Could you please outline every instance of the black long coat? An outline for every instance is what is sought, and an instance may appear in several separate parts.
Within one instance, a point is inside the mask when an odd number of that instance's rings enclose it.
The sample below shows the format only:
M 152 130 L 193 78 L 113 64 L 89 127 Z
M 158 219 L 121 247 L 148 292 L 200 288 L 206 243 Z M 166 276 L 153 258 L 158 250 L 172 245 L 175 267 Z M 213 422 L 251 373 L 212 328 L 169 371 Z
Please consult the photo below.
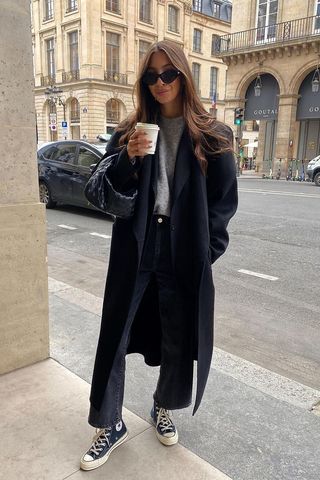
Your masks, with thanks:
M 237 186 L 234 157 L 231 152 L 222 153 L 208 159 L 207 176 L 202 173 L 199 163 L 194 154 L 194 149 L 190 138 L 185 128 L 180 142 L 177 155 L 171 205 L 171 238 L 173 266 L 179 285 L 183 288 L 188 299 L 192 298 L 194 306 L 194 357 L 197 361 L 197 391 L 193 414 L 198 409 L 203 395 L 210 367 L 213 347 L 213 322 L 214 290 L 211 266 L 224 252 L 228 244 L 227 224 L 237 209 Z M 156 185 L 158 158 L 158 145 L 154 156 L 145 156 L 139 171 L 134 174 L 137 166 L 132 166 L 128 160 L 126 149 L 117 147 L 120 134 L 116 131 L 108 145 L 108 154 L 119 153 L 113 173 L 115 182 L 121 180 L 122 188 L 138 187 L 138 197 L 134 216 L 129 219 L 116 219 L 114 224 L 99 339 L 92 382 L 90 401 L 96 410 L 100 409 L 110 373 L 128 316 L 149 219 L 153 209 Z M 149 287 L 141 303 L 132 325 L 128 353 L 135 352 L 143 354 L 147 364 L 153 366 L 161 364 L 161 333 L 159 313 L 156 307 L 155 291 Z M 231 132 L 226 127 L 225 132 L 228 136 Z

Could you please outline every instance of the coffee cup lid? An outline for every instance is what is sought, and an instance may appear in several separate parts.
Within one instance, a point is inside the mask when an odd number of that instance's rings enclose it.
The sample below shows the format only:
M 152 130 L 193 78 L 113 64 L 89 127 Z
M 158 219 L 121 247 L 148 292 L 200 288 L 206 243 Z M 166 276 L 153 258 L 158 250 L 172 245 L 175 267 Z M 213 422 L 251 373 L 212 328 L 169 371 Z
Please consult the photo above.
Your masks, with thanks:
M 136 127 L 140 128 L 143 127 L 147 129 L 154 129 L 159 130 L 159 126 L 157 124 L 153 124 L 147 123 L 138 122 L 136 125 Z

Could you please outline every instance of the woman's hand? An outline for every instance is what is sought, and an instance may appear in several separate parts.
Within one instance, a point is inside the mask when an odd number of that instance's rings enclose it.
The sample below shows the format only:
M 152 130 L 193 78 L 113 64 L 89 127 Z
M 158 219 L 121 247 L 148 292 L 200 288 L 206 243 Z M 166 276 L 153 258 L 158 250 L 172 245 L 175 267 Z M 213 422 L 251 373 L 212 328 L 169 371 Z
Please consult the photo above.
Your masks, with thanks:
M 153 142 L 149 141 L 146 133 L 142 131 L 135 131 L 131 136 L 129 141 L 127 145 L 127 150 L 129 158 L 131 159 L 138 156 L 142 157 L 148 154 L 148 150 L 152 143 Z

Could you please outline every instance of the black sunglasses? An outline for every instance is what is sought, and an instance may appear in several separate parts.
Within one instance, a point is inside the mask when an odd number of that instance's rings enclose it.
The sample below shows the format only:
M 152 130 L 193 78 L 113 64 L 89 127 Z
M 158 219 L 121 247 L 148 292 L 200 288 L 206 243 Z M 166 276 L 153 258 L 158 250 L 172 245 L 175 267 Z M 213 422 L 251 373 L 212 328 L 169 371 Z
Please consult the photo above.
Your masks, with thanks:
M 163 83 L 168 84 L 172 83 L 180 74 L 180 71 L 175 69 L 169 69 L 167 70 L 166 70 L 160 74 L 155 73 L 150 71 L 145 73 L 142 78 L 142 82 L 146 84 L 147 85 L 155 85 L 157 82 L 159 77 Z

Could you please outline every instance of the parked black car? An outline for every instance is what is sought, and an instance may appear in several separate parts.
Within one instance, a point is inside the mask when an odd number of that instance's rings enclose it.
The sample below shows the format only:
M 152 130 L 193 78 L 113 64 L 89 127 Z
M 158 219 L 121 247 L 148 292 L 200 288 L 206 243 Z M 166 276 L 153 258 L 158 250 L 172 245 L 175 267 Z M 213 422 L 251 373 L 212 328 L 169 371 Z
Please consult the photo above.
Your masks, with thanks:
M 102 157 L 105 152 L 107 143 L 92 144 L 79 140 L 65 140 L 63 141 L 56 141 L 39 148 L 37 153 L 38 165 L 40 201 L 46 204 L 46 208 L 53 208 L 58 202 L 60 203 L 84 207 L 94 209 L 88 202 L 84 195 L 84 188 L 91 174 L 90 166 L 97 163 Z

